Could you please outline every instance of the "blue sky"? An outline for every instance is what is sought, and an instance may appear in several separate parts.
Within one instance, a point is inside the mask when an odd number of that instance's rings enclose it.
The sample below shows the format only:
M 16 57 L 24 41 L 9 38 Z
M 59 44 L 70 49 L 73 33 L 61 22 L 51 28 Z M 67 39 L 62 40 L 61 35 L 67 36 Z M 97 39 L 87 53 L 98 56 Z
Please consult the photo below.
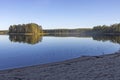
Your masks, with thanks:
M 115 23 L 119 23 L 120 21 L 120 0 L 0 0 L 0 29 L 8 29 L 10 25 L 17 24 L 29 23 L 33 22 L 42 25 L 44 29 L 49 28 L 81 28 L 92 27 L 96 25 L 102 25 L 104 24 L 109 25 Z

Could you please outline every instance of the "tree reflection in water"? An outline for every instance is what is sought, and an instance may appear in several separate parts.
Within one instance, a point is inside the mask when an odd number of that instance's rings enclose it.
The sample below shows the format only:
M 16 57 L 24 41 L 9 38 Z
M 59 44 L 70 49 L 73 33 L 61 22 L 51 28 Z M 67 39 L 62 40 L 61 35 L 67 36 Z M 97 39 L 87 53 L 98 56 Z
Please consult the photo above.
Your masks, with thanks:
M 105 36 L 101 35 L 103 36 L 92 36 L 93 38 L 93 40 L 101 41 L 105 42 L 103 41 L 111 41 L 111 42 L 120 44 L 120 36 L 107 36 L 103 35 Z
M 9 35 L 9 40 L 12 42 L 27 43 L 30 44 L 36 44 L 42 41 L 42 35 Z
M 92 36 L 88 35 L 84 35 L 74 34 L 46 34 L 48 35 L 43 35 L 47 37 L 48 36 L 61 37 L 72 37 L 83 38 L 87 37 L 85 38 L 92 37 L 93 39 L 94 40 L 106 42 L 104 41 L 111 41 L 111 42 L 120 44 L 120 36 L 113 36 L 99 35 L 95 36 L 97 35 L 93 36 L 92 34 Z M 42 37 L 44 36 L 40 35 L 9 35 L 9 38 L 11 42 L 27 43 L 30 44 L 36 44 L 42 41 Z
M 95 35 L 81 34 L 49 34 L 44 36 L 48 36 L 61 37 L 79 37 L 83 38 L 88 37 L 92 37 L 93 39 L 94 40 L 101 41 L 105 42 L 103 41 L 111 41 L 112 43 L 116 43 L 120 44 L 120 36 L 112 35 Z

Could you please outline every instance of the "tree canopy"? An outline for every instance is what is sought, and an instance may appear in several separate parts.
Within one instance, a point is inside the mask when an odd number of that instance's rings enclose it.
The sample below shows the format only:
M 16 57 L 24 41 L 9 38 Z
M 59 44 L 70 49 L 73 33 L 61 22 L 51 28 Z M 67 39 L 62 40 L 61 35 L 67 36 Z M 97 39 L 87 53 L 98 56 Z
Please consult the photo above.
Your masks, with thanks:
M 101 26 L 102 25 L 96 26 L 93 28 L 93 31 L 103 33 L 120 33 L 120 23 L 118 24 L 114 24 L 109 26 L 105 25 L 103 25 Z
M 42 31 L 42 26 L 37 25 L 39 24 L 34 23 L 31 23 L 27 24 L 23 24 L 15 25 L 11 25 L 9 28 L 9 33 L 31 33 L 35 34 L 43 32 Z

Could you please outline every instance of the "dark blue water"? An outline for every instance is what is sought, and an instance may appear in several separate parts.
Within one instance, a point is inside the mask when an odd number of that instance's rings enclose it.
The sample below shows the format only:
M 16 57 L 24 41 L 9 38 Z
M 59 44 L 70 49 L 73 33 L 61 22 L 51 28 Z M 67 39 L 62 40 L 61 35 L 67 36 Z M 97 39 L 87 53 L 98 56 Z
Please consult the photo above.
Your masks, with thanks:
M 13 41 L 12 42 L 9 40 L 9 36 L 0 36 L 0 68 L 1 70 L 4 69 L 16 68 L 21 67 L 35 65 L 39 64 L 43 64 L 48 63 L 61 61 L 70 59 L 75 58 L 82 56 L 88 56 L 99 55 L 111 53 L 117 52 L 120 48 L 120 47 L 119 43 L 110 41 L 111 40 L 93 40 L 93 38 L 91 37 L 42 37 L 42 41 L 35 44 L 30 44 L 21 42 Z

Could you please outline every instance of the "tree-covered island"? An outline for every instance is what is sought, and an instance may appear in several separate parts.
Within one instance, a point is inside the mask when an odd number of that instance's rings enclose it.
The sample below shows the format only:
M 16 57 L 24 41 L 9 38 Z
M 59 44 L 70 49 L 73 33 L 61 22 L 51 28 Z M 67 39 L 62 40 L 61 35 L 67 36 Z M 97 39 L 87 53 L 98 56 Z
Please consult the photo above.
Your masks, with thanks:
M 26 35 L 33 34 L 31 35 L 38 34 L 42 34 L 42 26 L 39 25 L 35 23 L 30 23 L 28 24 L 23 24 L 15 25 L 11 25 L 9 28 L 9 34 L 21 34 L 25 35 L 28 34 Z

